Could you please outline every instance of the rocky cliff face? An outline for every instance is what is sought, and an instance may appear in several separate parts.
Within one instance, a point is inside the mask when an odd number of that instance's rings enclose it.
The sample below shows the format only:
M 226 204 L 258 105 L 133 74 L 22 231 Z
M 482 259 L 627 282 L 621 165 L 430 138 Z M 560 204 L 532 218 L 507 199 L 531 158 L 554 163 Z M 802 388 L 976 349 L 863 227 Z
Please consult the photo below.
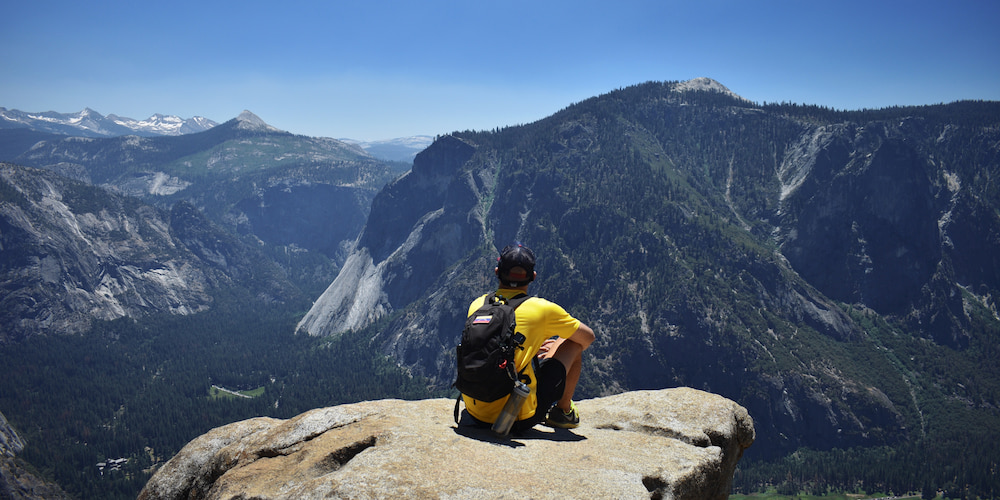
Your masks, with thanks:
M 978 168 L 989 169 L 988 163 L 975 167 L 953 157 L 961 142 L 987 155 L 997 155 L 991 136 L 953 127 L 935 128 L 922 119 L 911 118 L 892 123 L 846 124 L 816 127 L 803 134 L 800 143 L 788 149 L 778 173 L 782 183 L 779 239 L 782 252 L 800 274 L 827 296 L 843 302 L 864 304 L 884 314 L 904 318 L 914 330 L 923 330 L 945 344 L 960 346 L 969 342 L 962 332 L 969 327 L 962 291 L 993 290 L 1000 284 L 1000 260 L 986 247 L 1000 243 L 1000 219 L 980 216 L 989 204 Z
M 473 172 L 458 173 L 475 151 L 473 145 L 447 135 L 416 156 L 412 171 L 386 187 L 373 202 L 369 221 L 337 278 L 319 298 L 299 324 L 299 329 L 313 335 L 324 335 L 362 327 L 414 301 L 440 281 L 440 275 L 480 245 L 484 235 L 484 226 L 477 178 Z
M 414 498 L 586 498 L 727 499 L 735 468 L 744 450 L 754 442 L 754 423 L 743 407 L 721 397 L 686 388 L 630 393 L 578 402 L 583 419 L 580 427 L 571 431 L 539 427 L 508 439 L 495 438 L 489 429 L 453 424 L 451 400 L 375 401 L 314 410 L 288 420 L 257 418 L 220 427 L 192 441 L 154 475 L 139 496 L 139 500 L 200 498 L 207 499 Z
M 41 170 L 2 164 L 0 171 L 0 316 L 5 326 L 0 332 L 0 341 L 14 340 L 38 333 L 79 333 L 87 330 L 92 320 L 111 320 L 159 312 L 188 315 L 211 307 L 211 288 L 246 281 L 255 273 L 250 269 L 257 265 L 240 243 L 218 231 L 193 206 L 181 203 L 168 212 Z M 279 282 L 273 282 L 272 301 L 291 291 Z
M 202 270 L 164 252 L 178 247 L 170 234 L 170 222 L 166 215 L 152 208 L 134 210 L 125 199 L 101 198 L 96 190 L 41 171 L 4 165 L 0 173 L 6 196 L 0 207 L 2 238 L 4 323 L 18 327 L 4 330 L 5 335 L 25 335 L 42 331 L 77 333 L 87 328 L 91 319 L 109 320 L 135 314 L 144 309 L 156 309 L 188 314 L 208 308 L 211 299 L 206 292 L 208 278 Z

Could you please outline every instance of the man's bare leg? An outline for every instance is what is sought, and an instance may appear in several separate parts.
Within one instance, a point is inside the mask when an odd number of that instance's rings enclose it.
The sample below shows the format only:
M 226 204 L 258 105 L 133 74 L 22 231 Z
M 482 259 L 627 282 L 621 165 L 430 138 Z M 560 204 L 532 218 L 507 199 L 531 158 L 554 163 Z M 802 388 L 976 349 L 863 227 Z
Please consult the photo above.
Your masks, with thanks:
M 566 372 L 565 386 L 563 394 L 557 403 L 557 405 L 562 411 L 567 412 L 571 409 L 572 399 L 581 374 L 582 364 L 582 356 L 583 348 L 580 344 L 561 338 L 546 342 L 548 349 L 542 352 L 541 357 L 546 358 L 554 358 L 560 361 L 564 367 Z

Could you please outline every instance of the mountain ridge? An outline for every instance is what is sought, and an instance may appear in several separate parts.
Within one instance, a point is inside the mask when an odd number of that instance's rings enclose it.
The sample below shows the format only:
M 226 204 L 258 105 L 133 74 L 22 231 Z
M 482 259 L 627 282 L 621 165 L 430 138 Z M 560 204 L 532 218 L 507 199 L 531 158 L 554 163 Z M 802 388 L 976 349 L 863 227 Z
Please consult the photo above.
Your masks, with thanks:
M 43 332 L 84 332 L 93 321 L 127 317 L 138 319 L 153 311 L 186 314 L 211 307 L 211 290 L 223 285 L 217 276 L 210 285 L 203 277 L 175 275 L 172 271 L 197 273 L 203 264 L 222 266 L 224 275 L 236 270 L 234 258 L 249 251 L 246 245 L 269 244 L 307 259 L 312 251 L 324 257 L 308 284 L 341 264 L 344 249 L 362 227 L 371 197 L 384 182 L 399 174 L 401 166 L 376 160 L 359 148 L 331 139 L 301 137 L 274 128 L 247 110 L 237 117 L 206 131 L 178 136 L 150 137 L 126 136 L 96 138 L 47 135 L 35 143 L 31 139 L 9 143 L 8 149 L 28 148 L 3 166 L 4 182 L 12 196 L 0 217 L 0 225 L 7 224 L 3 256 L 12 262 L 26 260 L 22 268 L 12 264 L 2 267 L 10 320 L 2 337 L 19 339 Z M 198 239 L 183 243 L 174 240 L 182 231 L 168 215 L 179 210 L 218 227 L 236 228 L 235 233 L 211 243 Z M 66 307 L 55 284 L 69 282 L 81 297 L 92 297 L 90 311 L 85 314 L 83 302 Z M 126 239 L 144 240 L 151 254 L 144 266 L 129 261 L 129 246 L 118 231 L 125 231 Z M 173 252 L 189 245 L 202 260 L 162 260 L 156 254 Z M 47 227 L 60 236 L 47 245 L 36 228 Z M 154 238 L 136 233 L 148 225 L 163 233 Z M 67 191 L 81 196 L 87 203 L 66 203 Z M 36 314 L 47 321 L 19 320 L 12 316 Z M 109 233 L 91 225 L 99 222 L 118 229 Z M 17 242 L 13 235 L 22 231 L 35 237 Z M 147 306 L 135 307 L 142 294 L 150 294 Z M 18 130 L 0 130 L 0 138 L 22 133 Z M 155 288 L 154 276 L 162 277 L 165 288 Z M 93 257 L 79 250 L 96 247 Z M 274 289 L 291 294 L 286 284 Z M 28 310 L 12 305 L 34 303 Z M 43 258 L 44 254 L 64 256 L 60 259 Z M 104 197 L 109 205 L 92 201 Z M 62 212 L 51 211 L 52 206 L 62 206 Z M 102 278 L 113 285 L 103 289 Z M 130 268 L 134 273 L 115 273 Z M 30 280 L 51 286 L 32 285 Z
M 105 138 L 132 135 L 147 137 L 178 136 L 203 132 L 220 124 L 200 116 L 184 119 L 177 116 L 157 113 L 144 120 L 138 120 L 113 114 L 104 116 L 90 108 L 74 113 L 47 112 L 35 113 L 0 107 L 0 129 L 16 129 L 67 136 Z M 432 142 L 433 137 L 425 135 L 368 141 L 314 137 L 318 140 L 334 140 L 355 146 L 377 158 L 390 161 L 412 162 L 414 156 Z M 238 126 L 249 131 L 265 131 L 275 133 L 287 133 L 270 125 L 249 110 L 245 110 L 235 118 Z
M 589 396 L 679 384 L 706 388 L 743 403 L 760 422 L 761 455 L 785 452 L 820 441 L 835 447 L 893 445 L 910 439 L 924 405 L 905 387 L 918 383 L 911 370 L 893 354 L 881 362 L 898 366 L 894 374 L 877 376 L 849 359 L 878 358 L 889 337 L 867 324 L 866 314 L 876 311 L 913 336 L 901 350 L 914 349 L 927 338 L 947 350 L 995 343 L 991 333 L 970 337 L 975 328 L 997 329 L 997 317 L 968 312 L 991 302 L 1000 284 L 998 273 L 956 275 L 955 269 L 995 269 L 995 257 L 982 251 L 1000 231 L 1000 220 L 995 216 L 954 217 L 957 213 L 983 214 L 996 204 L 995 182 L 975 169 L 997 170 L 994 127 L 942 117 L 964 105 L 850 114 L 799 106 L 759 106 L 717 89 L 689 89 L 676 82 L 650 82 L 582 101 L 536 123 L 490 132 L 464 132 L 442 137 L 416 157 L 412 171 L 388 186 L 375 198 L 366 227 L 338 277 L 299 323 L 299 331 L 321 336 L 374 328 L 374 343 L 403 366 L 445 388 L 452 380 L 454 332 L 460 331 L 467 302 L 493 285 L 491 266 L 496 250 L 512 240 L 526 242 L 540 258 L 534 292 L 561 304 L 599 332 L 581 387 Z M 970 138 L 984 159 L 974 166 L 959 160 Z M 986 408 L 997 395 L 990 388 L 980 395 Z M 797 350 L 813 351 L 813 361 L 800 360 Z M 970 181 L 956 194 L 954 176 Z M 985 230 L 972 236 L 972 224 Z
M 112 114 L 105 117 L 98 112 L 88 108 L 75 113 L 60 113 L 51 111 L 38 113 L 26 112 L 0 107 L 0 128 L 26 128 L 64 135 L 77 135 L 89 137 L 111 137 L 123 135 L 160 136 L 174 136 L 205 131 L 217 125 L 213 120 L 198 116 L 186 119 L 157 113 L 144 120 L 137 120 Z

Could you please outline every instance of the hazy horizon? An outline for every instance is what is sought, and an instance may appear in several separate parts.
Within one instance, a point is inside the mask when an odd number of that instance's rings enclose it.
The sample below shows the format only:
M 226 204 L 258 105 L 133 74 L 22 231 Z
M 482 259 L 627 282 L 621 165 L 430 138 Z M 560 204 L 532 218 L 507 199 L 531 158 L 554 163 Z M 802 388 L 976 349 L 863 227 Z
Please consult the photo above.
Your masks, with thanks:
M 1000 31 L 993 28 L 1000 15 L 1000 3 L 915 1 L 814 3 L 785 0 L 762 2 L 709 1 L 692 3 L 625 0 L 609 5 L 594 1 L 492 4 L 443 2 L 273 3 L 268 2 L 82 3 L 55 1 L 5 4 L 0 59 L 6 75 L 0 83 L 0 106 L 28 112 L 93 110 L 142 120 L 156 113 L 185 117 L 202 116 L 221 123 L 248 109 L 275 127 L 298 134 L 369 141 L 530 123 L 589 97 L 645 82 L 709 77 L 753 102 L 791 102 L 847 109 L 934 104 L 966 99 L 1000 100 Z

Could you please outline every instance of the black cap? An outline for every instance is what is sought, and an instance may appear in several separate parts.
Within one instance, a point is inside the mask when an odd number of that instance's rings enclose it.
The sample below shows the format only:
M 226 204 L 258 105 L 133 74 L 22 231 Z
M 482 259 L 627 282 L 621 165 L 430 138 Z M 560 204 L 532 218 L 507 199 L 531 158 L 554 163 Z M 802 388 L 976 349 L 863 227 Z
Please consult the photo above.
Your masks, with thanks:
M 501 251 L 497 266 L 498 270 L 498 277 L 503 285 L 508 286 L 517 287 L 525 285 L 533 281 L 534 277 L 535 256 L 529 248 L 519 243 L 515 243 L 507 246 Z

